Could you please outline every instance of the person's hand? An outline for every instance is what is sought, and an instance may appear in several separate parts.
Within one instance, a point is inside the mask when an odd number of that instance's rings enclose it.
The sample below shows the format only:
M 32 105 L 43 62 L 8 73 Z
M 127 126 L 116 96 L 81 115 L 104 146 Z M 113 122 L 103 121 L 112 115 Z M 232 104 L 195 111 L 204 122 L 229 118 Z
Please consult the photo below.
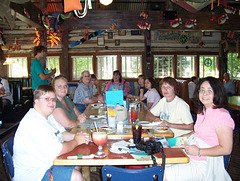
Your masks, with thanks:
M 198 154 L 199 148 L 195 145 L 181 145 L 181 148 L 184 148 L 187 154 L 189 155 L 198 156 Z
M 78 145 L 84 144 L 88 144 L 89 142 L 89 134 L 81 132 L 77 132 L 74 137 L 74 140 L 77 141 Z
M 160 125 L 160 126 L 165 127 L 169 127 L 169 123 L 167 121 L 163 120 L 162 121 Z
M 4 94 L 5 92 L 5 91 L 4 87 L 1 87 L 0 90 L 0 94 Z
M 56 68 L 52 69 L 52 74 L 55 74 L 56 72 Z
M 103 96 L 102 95 L 98 95 L 97 98 L 97 100 L 101 102 L 102 104 L 103 102 Z
M 77 119 L 79 123 L 79 125 L 85 122 L 86 121 L 86 117 L 85 113 L 83 113 L 79 115 Z
M 155 122 L 161 122 L 160 118 L 157 118 L 157 117 L 152 121 Z

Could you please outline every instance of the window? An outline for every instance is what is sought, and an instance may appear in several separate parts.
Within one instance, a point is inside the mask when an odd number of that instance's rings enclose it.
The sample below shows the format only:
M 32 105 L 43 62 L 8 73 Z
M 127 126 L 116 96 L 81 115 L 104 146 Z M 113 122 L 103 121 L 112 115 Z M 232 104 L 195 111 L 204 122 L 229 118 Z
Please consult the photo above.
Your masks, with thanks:
M 173 55 L 154 55 L 154 77 L 157 78 L 161 78 L 169 76 L 171 76 L 172 78 L 173 74 L 173 66 L 172 68 L 173 60 Z
M 112 77 L 113 71 L 117 70 L 117 55 L 112 55 L 114 56 L 110 55 L 112 56 L 99 56 L 95 57 L 97 58 L 97 71 L 98 79 L 112 79 Z
M 82 72 L 86 70 L 87 70 L 91 73 L 89 74 L 93 74 L 93 67 L 92 62 L 93 56 L 73 56 L 71 57 L 73 62 L 72 66 L 73 64 L 72 79 L 75 80 L 79 80 Z
M 13 77 L 11 78 L 20 77 L 28 77 L 28 70 L 27 61 L 27 57 L 12 57 L 12 59 L 16 62 L 12 64 L 9 64 L 8 69 L 9 67 L 8 72 L 8 77 Z
M 181 77 L 188 78 L 193 76 L 194 74 L 194 68 L 195 56 L 189 55 L 178 55 L 177 58 L 177 77 Z
M 240 77 L 240 62 L 238 57 L 238 53 L 228 53 L 227 61 L 228 63 L 227 62 L 228 71 L 227 71 L 230 75 L 231 78 L 235 79 L 239 79 Z
M 142 73 L 142 56 L 140 55 L 135 55 L 137 56 L 131 55 L 123 55 L 122 57 L 121 55 L 122 67 L 122 77 L 127 78 L 137 78 L 139 74 L 140 76 Z
M 202 78 L 210 76 L 218 78 L 219 76 L 219 71 L 217 69 L 217 56 L 205 55 L 207 56 L 200 56 L 199 59 L 199 77 Z
M 56 72 L 55 76 L 58 76 L 60 73 L 59 58 L 59 56 L 48 56 L 47 59 L 46 66 L 47 70 L 45 70 L 46 75 L 47 74 L 51 72 L 50 70 L 56 68 Z

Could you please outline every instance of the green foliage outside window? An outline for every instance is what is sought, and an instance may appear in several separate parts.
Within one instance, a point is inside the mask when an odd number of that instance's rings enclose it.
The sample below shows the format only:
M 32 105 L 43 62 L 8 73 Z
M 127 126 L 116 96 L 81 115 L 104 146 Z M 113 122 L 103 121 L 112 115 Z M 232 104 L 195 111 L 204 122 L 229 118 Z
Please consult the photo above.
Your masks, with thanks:
M 200 56 L 199 59 L 199 77 L 202 78 L 210 76 L 218 78 L 219 77 L 219 73 L 217 69 L 217 56 Z
M 239 55 L 236 53 L 228 53 L 227 61 L 228 71 L 227 71 L 230 75 L 231 78 L 235 79 L 239 79 L 240 77 L 240 59 L 236 57 Z
M 93 74 L 93 73 L 92 56 L 72 56 L 73 62 L 73 70 L 72 79 L 75 80 L 79 80 L 82 72 L 86 70 L 87 70 L 91 73 L 89 74 Z

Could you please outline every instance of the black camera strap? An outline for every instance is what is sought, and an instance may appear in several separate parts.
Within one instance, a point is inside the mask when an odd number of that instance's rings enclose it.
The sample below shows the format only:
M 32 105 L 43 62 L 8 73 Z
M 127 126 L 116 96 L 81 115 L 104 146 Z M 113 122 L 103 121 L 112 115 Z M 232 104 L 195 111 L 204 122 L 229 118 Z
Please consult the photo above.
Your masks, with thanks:
M 166 156 L 164 152 L 163 147 L 161 147 L 161 152 L 162 162 L 161 166 L 162 166 L 164 170 L 165 168 L 165 166 Z M 151 158 L 153 161 L 153 166 L 157 166 L 156 158 L 155 158 L 153 154 L 151 154 Z

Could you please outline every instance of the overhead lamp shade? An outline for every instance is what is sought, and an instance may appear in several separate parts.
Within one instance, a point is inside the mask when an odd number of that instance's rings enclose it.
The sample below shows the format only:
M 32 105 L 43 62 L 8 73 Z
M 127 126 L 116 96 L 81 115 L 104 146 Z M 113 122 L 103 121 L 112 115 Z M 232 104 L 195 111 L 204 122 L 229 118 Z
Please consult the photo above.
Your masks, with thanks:
M 100 3 L 103 5 L 107 6 L 113 2 L 113 0 L 100 0 Z
M 15 63 L 14 59 L 13 59 L 9 57 L 8 57 L 4 63 L 3 64 L 3 65 L 7 65 Z

